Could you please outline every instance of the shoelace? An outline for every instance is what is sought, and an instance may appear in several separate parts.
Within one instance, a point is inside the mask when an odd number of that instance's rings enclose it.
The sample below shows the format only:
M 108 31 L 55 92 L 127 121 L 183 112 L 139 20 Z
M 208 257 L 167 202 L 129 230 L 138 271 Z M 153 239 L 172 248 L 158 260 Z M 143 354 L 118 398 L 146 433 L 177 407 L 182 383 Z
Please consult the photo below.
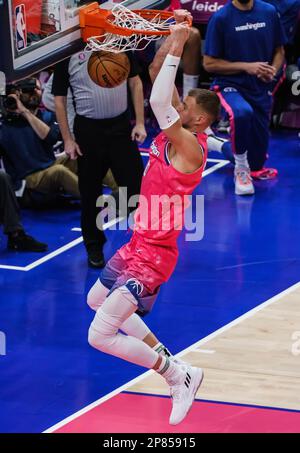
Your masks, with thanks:
M 249 174 L 246 170 L 239 170 L 237 173 L 237 175 L 240 179 L 243 184 L 248 184 L 251 180 L 251 178 Z

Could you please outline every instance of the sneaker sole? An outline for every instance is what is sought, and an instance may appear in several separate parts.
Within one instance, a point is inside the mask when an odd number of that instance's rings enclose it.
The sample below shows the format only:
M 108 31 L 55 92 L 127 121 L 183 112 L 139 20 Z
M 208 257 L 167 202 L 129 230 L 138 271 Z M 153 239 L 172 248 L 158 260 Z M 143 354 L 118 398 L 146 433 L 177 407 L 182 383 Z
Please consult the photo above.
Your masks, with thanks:
M 247 191 L 243 191 L 241 190 L 235 189 L 235 194 L 238 195 L 254 195 L 255 191 L 254 188 L 252 189 Z
M 172 423 L 170 422 L 171 425 L 176 425 L 182 422 L 186 417 L 190 411 L 191 409 L 197 393 L 202 383 L 204 377 L 204 373 L 203 370 L 198 368 L 196 376 L 195 375 L 193 385 L 192 387 L 193 389 L 191 401 L 189 406 L 188 407 L 184 416 L 180 421 L 176 423 Z
M 251 191 L 247 192 L 243 192 L 240 190 L 236 190 L 235 193 L 237 195 L 247 195 L 245 196 L 250 195 L 254 195 L 255 191 L 254 190 L 250 192 Z

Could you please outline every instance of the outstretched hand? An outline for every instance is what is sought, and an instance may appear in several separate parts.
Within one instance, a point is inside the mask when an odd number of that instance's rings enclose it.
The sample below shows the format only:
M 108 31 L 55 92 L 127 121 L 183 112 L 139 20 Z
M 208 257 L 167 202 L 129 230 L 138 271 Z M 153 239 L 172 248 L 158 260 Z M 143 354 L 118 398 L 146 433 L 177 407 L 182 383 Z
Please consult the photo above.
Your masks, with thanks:
M 190 27 L 187 22 L 181 22 L 181 23 L 174 25 L 170 27 L 170 33 L 174 40 L 179 44 L 183 44 L 188 40 L 190 32 Z
M 178 9 L 173 11 L 174 16 L 176 23 L 177 24 L 185 22 L 192 22 L 193 18 L 193 17 L 189 11 L 184 9 Z

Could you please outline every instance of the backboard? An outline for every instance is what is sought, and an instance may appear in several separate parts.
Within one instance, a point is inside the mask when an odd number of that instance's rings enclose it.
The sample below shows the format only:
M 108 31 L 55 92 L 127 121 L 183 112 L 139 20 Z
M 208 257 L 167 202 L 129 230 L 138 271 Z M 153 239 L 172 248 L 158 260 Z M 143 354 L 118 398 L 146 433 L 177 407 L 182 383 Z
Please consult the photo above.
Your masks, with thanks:
M 81 6 L 92 2 L 89 0 L 0 0 L 0 70 L 6 75 L 6 80 L 10 82 L 22 79 L 60 61 L 84 47 L 80 32 L 78 11 Z M 170 4 L 170 0 L 128 0 L 122 3 L 130 9 L 164 9 Z M 113 0 L 103 2 L 100 6 L 107 9 L 114 5 Z

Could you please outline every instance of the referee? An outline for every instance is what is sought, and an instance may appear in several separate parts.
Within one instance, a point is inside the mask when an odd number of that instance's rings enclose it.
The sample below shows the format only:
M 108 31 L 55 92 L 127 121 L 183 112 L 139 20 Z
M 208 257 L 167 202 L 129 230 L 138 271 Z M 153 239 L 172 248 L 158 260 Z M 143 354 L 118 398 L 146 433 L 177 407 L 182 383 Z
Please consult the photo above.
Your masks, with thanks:
M 65 152 L 73 159 L 78 159 L 78 175 L 82 206 L 81 219 L 82 232 L 90 266 L 100 268 L 105 265 L 103 247 L 106 240 L 103 231 L 98 229 L 96 225 L 96 219 L 100 209 L 96 207 L 96 200 L 102 193 L 102 181 L 108 170 L 111 170 L 118 186 L 127 188 L 128 197 L 139 194 L 143 170 L 143 165 L 136 141 L 143 142 L 146 137 L 146 133 L 144 125 L 144 102 L 142 81 L 139 76 L 139 68 L 132 54 L 127 53 L 130 61 L 130 72 L 127 80 L 115 88 L 103 88 L 95 84 L 89 76 L 87 66 L 90 54 L 82 51 L 56 65 L 53 78 L 52 92 L 55 97 L 56 115 L 64 142 Z M 74 124 L 74 137 L 68 124 L 67 101 L 67 95 L 69 86 L 72 92 L 76 114 Z M 128 104 L 128 88 L 131 95 L 135 116 L 135 127 L 131 128 Z

